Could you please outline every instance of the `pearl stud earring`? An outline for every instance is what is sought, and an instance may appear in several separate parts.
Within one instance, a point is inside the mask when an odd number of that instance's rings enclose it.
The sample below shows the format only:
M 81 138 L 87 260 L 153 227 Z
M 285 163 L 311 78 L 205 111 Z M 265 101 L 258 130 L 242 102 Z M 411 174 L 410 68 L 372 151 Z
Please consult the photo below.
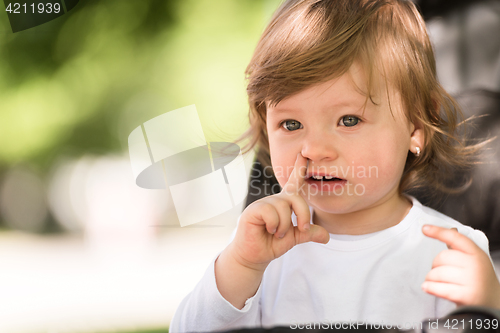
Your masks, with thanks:
M 417 157 L 420 156 L 420 150 L 421 152 L 420 147 L 417 146 L 416 149 L 416 153 L 415 154 Z

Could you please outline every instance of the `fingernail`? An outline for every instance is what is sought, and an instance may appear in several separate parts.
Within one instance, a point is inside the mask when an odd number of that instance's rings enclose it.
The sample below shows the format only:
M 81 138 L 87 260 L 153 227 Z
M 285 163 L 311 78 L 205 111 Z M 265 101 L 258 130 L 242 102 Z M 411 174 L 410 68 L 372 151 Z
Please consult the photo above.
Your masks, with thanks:
M 276 233 L 277 229 L 275 229 L 277 228 L 273 229 L 271 233 L 274 234 Z
M 427 232 L 431 230 L 431 227 L 428 225 L 424 225 L 422 229 L 422 230 Z
M 282 233 L 278 235 L 278 239 L 279 237 L 280 239 L 284 237 L 285 235 L 286 234 Z
M 421 287 L 424 291 L 427 290 L 428 284 L 429 283 L 425 282 L 421 285 Z
M 310 224 L 306 224 L 305 226 L 304 224 L 304 230 L 306 231 L 310 230 Z

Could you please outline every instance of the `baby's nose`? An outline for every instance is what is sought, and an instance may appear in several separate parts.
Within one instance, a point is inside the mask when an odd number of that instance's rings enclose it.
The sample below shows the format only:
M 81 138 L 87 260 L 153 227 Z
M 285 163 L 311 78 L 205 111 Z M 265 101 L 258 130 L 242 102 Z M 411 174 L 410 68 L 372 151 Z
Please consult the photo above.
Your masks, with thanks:
M 314 162 L 317 162 L 323 160 L 335 160 L 338 156 L 338 151 L 335 146 L 335 140 L 326 134 L 322 134 L 316 133 L 315 135 L 311 135 L 306 138 L 303 143 L 302 148 L 302 155 L 307 158 Z

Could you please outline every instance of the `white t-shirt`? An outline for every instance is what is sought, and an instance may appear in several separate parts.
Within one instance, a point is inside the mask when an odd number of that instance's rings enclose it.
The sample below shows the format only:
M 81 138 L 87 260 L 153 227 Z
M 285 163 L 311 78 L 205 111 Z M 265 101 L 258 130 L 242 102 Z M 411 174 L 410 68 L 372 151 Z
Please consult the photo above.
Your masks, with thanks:
M 281 257 L 270 263 L 265 272 L 257 293 L 247 301 L 243 309 L 237 309 L 222 297 L 216 286 L 214 270 L 214 259 L 201 280 L 194 289 L 180 304 L 171 323 L 170 332 L 181 332 L 220 331 L 234 328 L 288 326 L 296 327 L 297 323 L 315 323 L 356 322 L 397 325 L 406 329 L 418 327 L 423 319 L 442 317 L 455 308 L 455 303 L 424 293 L 421 287 L 436 255 L 447 248 L 445 243 L 424 236 L 421 230 L 424 223 L 450 228 L 457 228 L 460 233 L 470 238 L 489 255 L 488 241 L 484 233 L 462 224 L 430 208 L 421 205 L 414 197 L 413 205 L 406 217 L 397 225 L 375 233 L 364 235 L 331 235 L 330 243 L 324 244 L 310 242 L 296 246 Z M 296 217 L 293 213 L 292 220 L 296 226 Z

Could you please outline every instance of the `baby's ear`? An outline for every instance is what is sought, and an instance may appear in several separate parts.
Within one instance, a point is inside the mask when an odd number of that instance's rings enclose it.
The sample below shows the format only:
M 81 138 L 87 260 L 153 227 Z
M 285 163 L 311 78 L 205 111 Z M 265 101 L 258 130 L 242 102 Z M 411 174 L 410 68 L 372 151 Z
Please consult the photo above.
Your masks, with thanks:
M 430 142 L 435 132 L 433 128 L 424 124 L 418 117 L 414 117 L 411 128 L 412 128 L 410 149 L 415 155 L 417 152 L 417 146 L 421 152 L 427 147 L 426 143 Z M 439 99 L 432 97 L 432 108 L 424 111 L 427 119 L 435 120 L 440 119 L 439 115 L 441 107 L 441 103 Z
M 420 154 L 420 150 L 421 151 L 424 149 L 425 143 L 425 138 L 424 127 L 423 125 L 420 121 L 416 120 L 412 122 L 412 126 L 411 127 L 413 130 L 411 134 L 410 143 L 410 151 L 414 153 L 415 154 Z

